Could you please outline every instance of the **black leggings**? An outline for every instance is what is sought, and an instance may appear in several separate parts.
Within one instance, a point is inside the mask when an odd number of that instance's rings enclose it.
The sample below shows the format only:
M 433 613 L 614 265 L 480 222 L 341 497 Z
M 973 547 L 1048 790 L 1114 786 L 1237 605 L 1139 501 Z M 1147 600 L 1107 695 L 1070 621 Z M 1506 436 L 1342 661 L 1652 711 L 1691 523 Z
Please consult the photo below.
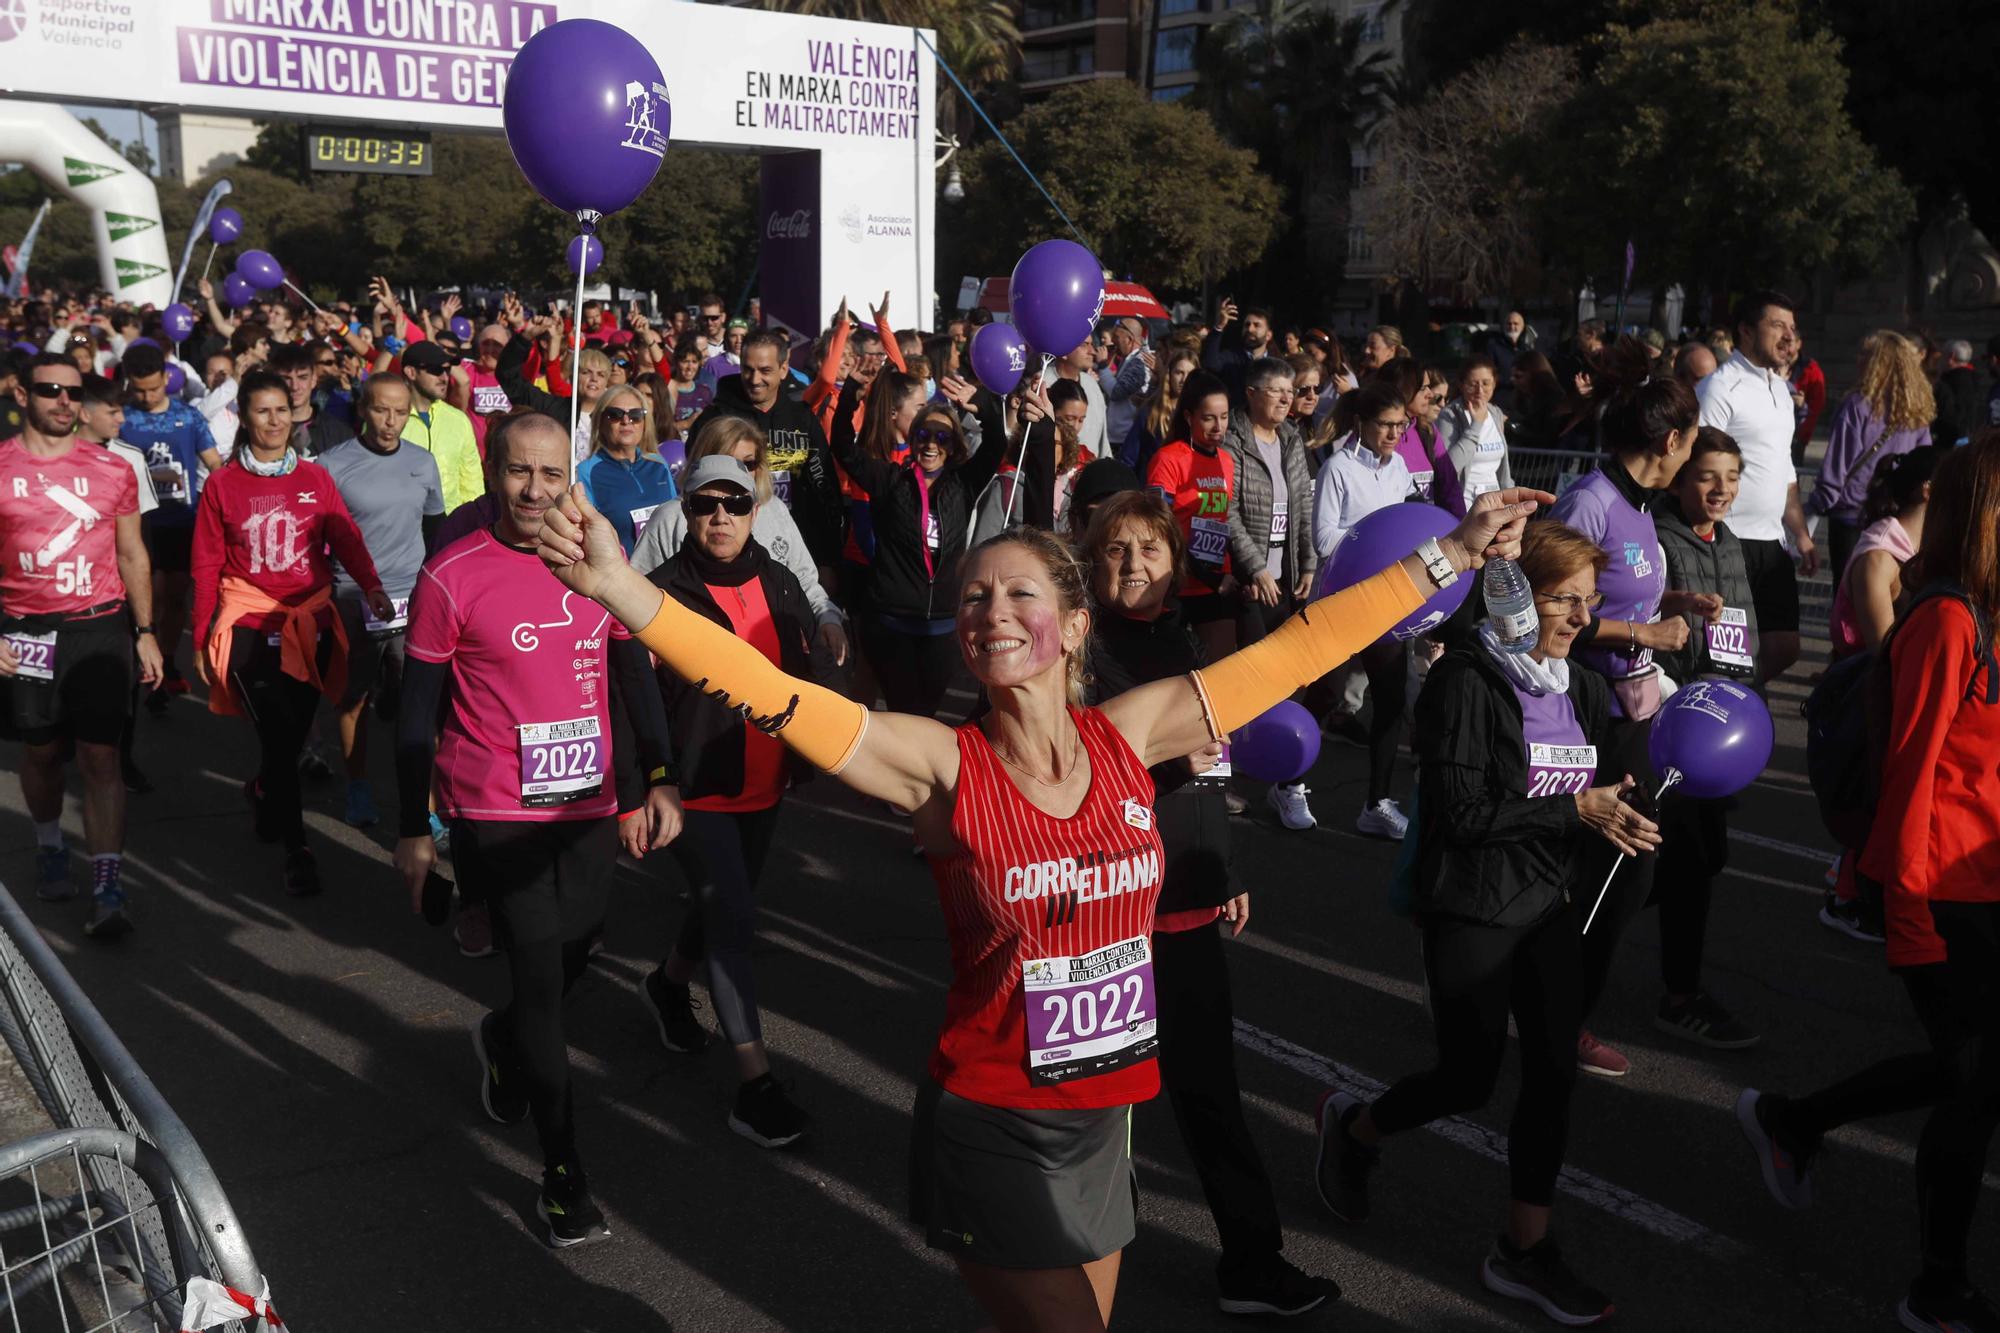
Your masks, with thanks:
M 1369 782 L 1367 804 L 1371 806 L 1391 795 L 1396 754 L 1403 735 L 1408 675 L 1405 643 L 1385 636 L 1362 651 L 1359 656 L 1368 681 L 1371 715 L 1369 731 Z
M 317 688 L 282 671 L 282 647 L 271 644 L 268 632 L 237 627 L 233 632 L 229 664 L 229 686 L 254 726 L 260 745 L 258 832 L 281 839 L 287 848 L 303 847 L 305 841 L 298 760 L 321 697 Z M 318 650 L 319 668 L 324 671 L 336 646 L 331 631 L 321 631 Z
M 757 921 L 754 891 L 774 839 L 779 807 L 738 814 L 687 809 L 681 834 L 668 848 L 688 879 L 693 898 L 674 950 L 686 962 L 708 962 L 710 997 L 725 1038 L 735 1046 L 762 1040 L 750 953 Z
M 546 1166 L 577 1163 L 568 1051 L 560 1002 L 587 967 L 591 943 L 601 928 L 618 850 L 614 820 L 601 819 L 534 822 L 456 821 L 453 830 L 453 859 L 462 869 L 471 864 L 490 895 L 495 932 L 508 960 L 513 993 L 507 1005 L 496 1011 L 501 1049 L 494 1056 L 522 1075 Z
M 1687 995 L 1701 991 L 1700 976 L 1714 879 L 1727 865 L 1727 801 L 1684 799 L 1668 794 L 1661 815 L 1662 844 L 1657 856 L 1652 898 L 1659 911 L 1661 981 L 1669 995 Z
M 1373 1104 L 1370 1118 L 1384 1136 L 1483 1107 L 1491 1098 L 1507 1044 L 1509 1012 L 1518 1028 L 1523 1080 L 1509 1131 L 1510 1198 L 1529 1205 L 1549 1206 L 1565 1151 L 1581 1009 L 1579 922 L 1574 906 L 1567 904 L 1532 926 L 1501 928 L 1448 922 L 1423 927 L 1425 971 L 1439 1052 L 1436 1068 L 1398 1081 Z
M 955 634 L 949 633 L 934 635 L 909 634 L 886 626 L 875 616 L 862 620 L 863 647 L 889 709 L 934 718 L 962 660 Z
M 1584 985 L 1582 1015 L 1587 1020 L 1601 998 L 1618 946 L 1626 929 L 1651 898 L 1658 854 L 1650 853 L 1625 859 L 1618 867 L 1588 933 L 1582 937 L 1581 954 Z M 1609 740 L 1600 759 L 1596 785 L 1615 785 L 1628 773 L 1648 792 L 1654 784 L 1647 748 L 1650 724 L 1612 719 Z M 1593 834 L 1586 838 L 1578 872 L 1578 926 L 1582 926 L 1620 853 L 1608 841 Z

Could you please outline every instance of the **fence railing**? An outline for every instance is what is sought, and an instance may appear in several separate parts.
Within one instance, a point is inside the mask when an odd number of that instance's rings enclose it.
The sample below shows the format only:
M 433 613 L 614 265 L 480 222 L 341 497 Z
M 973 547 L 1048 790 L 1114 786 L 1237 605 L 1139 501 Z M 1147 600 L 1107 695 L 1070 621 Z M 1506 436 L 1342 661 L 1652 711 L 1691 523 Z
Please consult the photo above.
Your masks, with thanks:
M 0 1146 L 0 1310 L 14 1322 L 0 1329 L 180 1330 L 187 1282 L 203 1276 L 253 1296 L 264 1294 L 266 1284 L 229 1201 L 195 1139 L 5 888 L 0 886 L 0 1035 L 56 1129 Z M 230 1330 L 264 1330 L 265 1319 L 227 1324 Z

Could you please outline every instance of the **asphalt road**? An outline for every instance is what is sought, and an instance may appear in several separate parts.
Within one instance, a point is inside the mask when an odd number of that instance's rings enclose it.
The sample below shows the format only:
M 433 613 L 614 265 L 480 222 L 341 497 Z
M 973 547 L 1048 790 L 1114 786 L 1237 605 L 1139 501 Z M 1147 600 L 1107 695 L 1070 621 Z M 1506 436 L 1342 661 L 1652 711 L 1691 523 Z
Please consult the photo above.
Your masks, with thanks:
M 982 1320 L 948 1268 L 903 1221 L 908 1110 L 941 1014 L 947 955 L 931 885 L 900 824 L 822 780 L 789 800 L 762 894 L 759 977 L 773 1057 L 818 1126 L 804 1151 L 765 1153 L 725 1128 L 734 1081 L 724 1053 L 678 1057 L 658 1047 L 636 986 L 679 922 L 681 884 L 667 857 L 621 870 L 604 953 L 568 1006 L 583 1153 L 616 1238 L 558 1256 L 531 1229 L 538 1166 L 531 1129 L 490 1125 L 479 1114 L 467 1026 L 505 992 L 504 963 L 461 959 L 447 934 L 411 918 L 388 867 L 388 833 L 342 826 L 337 783 L 310 796 L 327 891 L 308 902 L 282 896 L 276 850 L 254 843 L 237 786 L 255 763 L 249 727 L 182 700 L 165 721 L 141 720 L 140 758 L 160 789 L 132 803 L 130 876 L 139 931 L 114 946 L 83 939 L 78 906 L 32 902 L 32 838 L 13 782 L 1 784 L 0 872 L 201 1140 L 231 1196 L 290 1327 L 301 1329 L 974 1329 Z M 1743 1084 L 1800 1090 L 1922 1041 L 1881 956 L 1816 924 L 1825 842 L 1803 783 L 1796 687 L 1779 687 L 1781 745 L 1768 777 L 1746 794 L 1711 933 L 1709 985 L 1768 1038 L 1737 1055 L 1693 1049 L 1653 1029 L 1658 957 L 1650 914 L 1633 929 L 1596 1028 L 1635 1060 L 1630 1078 L 1582 1081 L 1557 1226 L 1576 1267 L 1616 1297 L 1623 1327 L 1885 1329 L 1915 1261 L 1911 1168 L 1918 1118 L 1891 1119 L 1835 1135 L 1812 1213 L 1783 1213 L 1764 1192 L 1730 1110 Z M 1252 930 L 1230 946 L 1248 1111 L 1277 1186 L 1294 1261 L 1340 1280 L 1346 1298 L 1299 1326 L 1450 1331 L 1548 1325 L 1478 1286 L 1475 1266 L 1503 1217 L 1511 1064 L 1493 1105 L 1463 1121 L 1393 1141 L 1378 1175 L 1374 1221 L 1355 1229 L 1328 1217 L 1313 1194 L 1311 1109 L 1328 1077 L 1364 1088 L 1427 1065 L 1432 1049 L 1413 934 L 1382 902 L 1394 848 L 1347 833 L 1361 800 L 1362 751 L 1329 744 L 1312 779 L 1319 830 L 1287 834 L 1260 805 L 1237 825 L 1238 872 L 1254 896 Z M 1137 1110 L 1143 1216 L 1121 1282 L 1115 1326 L 1149 1330 L 1229 1327 L 1213 1307 L 1213 1231 L 1166 1106 Z M 1975 1276 L 2000 1287 L 1987 1230 Z M 65 820 L 81 845 L 75 800 Z

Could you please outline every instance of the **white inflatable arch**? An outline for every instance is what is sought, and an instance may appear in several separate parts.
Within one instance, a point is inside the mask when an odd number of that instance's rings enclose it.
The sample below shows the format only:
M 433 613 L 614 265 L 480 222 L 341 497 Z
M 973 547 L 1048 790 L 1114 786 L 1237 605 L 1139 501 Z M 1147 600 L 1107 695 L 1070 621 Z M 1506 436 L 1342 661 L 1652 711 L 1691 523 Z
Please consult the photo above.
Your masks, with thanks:
M 163 307 L 172 301 L 173 278 L 157 192 L 153 182 L 59 105 L 21 101 L 0 101 L 0 162 L 20 163 L 35 174 L 52 192 L 82 204 L 89 210 L 99 263 L 100 284 L 122 303 Z

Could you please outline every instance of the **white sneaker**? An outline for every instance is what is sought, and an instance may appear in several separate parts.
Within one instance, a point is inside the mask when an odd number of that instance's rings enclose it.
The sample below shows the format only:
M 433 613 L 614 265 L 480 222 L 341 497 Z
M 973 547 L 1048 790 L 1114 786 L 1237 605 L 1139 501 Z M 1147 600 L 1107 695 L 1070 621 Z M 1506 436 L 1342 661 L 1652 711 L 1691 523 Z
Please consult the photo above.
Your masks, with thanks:
M 1272 785 L 1268 790 L 1267 801 L 1278 814 L 1285 828 L 1296 831 L 1310 830 L 1316 826 L 1316 821 L 1307 801 L 1308 788 L 1302 783 Z
M 1357 819 L 1356 830 L 1363 835 L 1400 842 L 1405 836 L 1409 821 L 1392 799 L 1384 798 L 1363 810 Z

